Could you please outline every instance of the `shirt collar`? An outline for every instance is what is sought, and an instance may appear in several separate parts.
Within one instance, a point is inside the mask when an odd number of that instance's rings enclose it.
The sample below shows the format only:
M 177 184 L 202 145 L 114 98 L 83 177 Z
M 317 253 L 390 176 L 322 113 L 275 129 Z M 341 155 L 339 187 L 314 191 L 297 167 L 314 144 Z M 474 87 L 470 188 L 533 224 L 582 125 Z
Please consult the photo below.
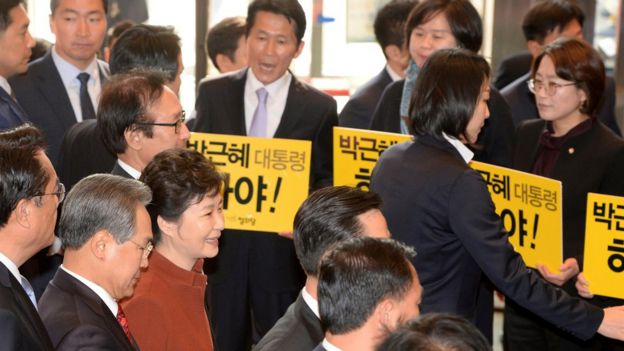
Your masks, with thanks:
M 324 338 L 322 342 L 323 347 L 328 351 L 342 351 L 341 349 L 332 344 L 325 338 Z
M 141 172 L 135 169 L 131 166 L 124 162 L 120 159 L 117 160 L 117 161 L 120 167 L 125 171 L 132 177 L 137 180 L 140 178 L 141 174 Z
M 318 302 L 304 287 L 302 290 L 302 296 L 304 301 L 308 307 L 309 307 L 319 320 L 320 320 L 320 315 L 319 311 Z
M 472 159 L 474 157 L 474 153 L 460 141 L 457 139 L 447 135 L 448 134 L 442 133 L 444 138 L 457 150 L 466 163 L 469 163 Z
M 12 91 L 10 85 L 5 77 L 0 76 L 0 88 L 4 89 L 6 91 L 8 95 L 11 95 Z
M 87 279 L 76 273 L 71 271 L 62 265 L 61 264 L 60 268 L 73 277 L 85 285 L 95 293 L 103 301 L 113 314 L 116 318 L 118 310 L 118 304 L 116 300 L 103 288 L 97 284 Z
M 0 252 L 0 262 L 6 266 L 6 267 L 21 285 L 21 275 L 17 266 L 17 265 L 6 256 L 4 254 Z
M 291 81 L 292 77 L 291 73 L 287 70 L 284 75 L 273 82 L 267 85 L 264 84 L 258 80 L 254 74 L 252 69 L 250 67 L 247 72 L 248 76 L 247 83 L 250 89 L 255 93 L 258 89 L 263 87 L 268 91 L 269 97 L 273 96 L 277 96 L 278 92 L 284 88 L 289 86 Z
M 94 83 L 99 80 L 99 68 L 97 64 L 97 59 L 94 57 L 90 64 L 86 67 L 84 71 L 79 69 L 64 59 L 58 54 L 56 50 L 56 46 L 53 46 L 53 49 L 51 50 L 52 58 L 56 67 L 58 70 L 64 85 L 69 86 L 75 85 L 79 86 L 81 84 L 77 78 L 78 74 L 85 72 L 90 74 L 90 83 L 92 78 Z
M 396 81 L 403 79 L 403 78 L 388 65 L 386 65 L 385 69 L 391 78 L 393 82 Z

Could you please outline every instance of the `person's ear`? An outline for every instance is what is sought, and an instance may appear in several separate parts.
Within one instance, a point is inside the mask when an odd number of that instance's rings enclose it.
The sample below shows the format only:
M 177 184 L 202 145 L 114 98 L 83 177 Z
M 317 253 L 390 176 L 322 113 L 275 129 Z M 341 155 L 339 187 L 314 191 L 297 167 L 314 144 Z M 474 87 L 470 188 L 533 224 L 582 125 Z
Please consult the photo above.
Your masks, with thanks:
M 157 224 L 161 234 L 170 237 L 174 236 L 177 232 L 178 226 L 178 224 L 174 222 L 165 220 L 165 219 L 158 215 L 157 220 Z
M 233 66 L 234 66 L 234 62 L 226 55 L 222 54 L 217 54 L 215 58 L 215 65 L 219 72 L 223 73 L 231 71 Z
M 114 241 L 112 235 L 105 230 L 100 230 L 93 235 L 89 241 L 88 245 L 91 251 L 96 258 L 103 261 L 108 257 L 108 253 L 112 249 L 116 249 Z
M 124 138 L 128 147 L 134 150 L 142 150 L 142 141 L 145 136 L 142 131 L 137 128 L 133 126 L 129 126 L 124 132 Z
M 293 57 L 293 58 L 297 58 L 301 53 L 305 45 L 305 42 L 302 40 L 298 45 L 297 51 L 295 53 Z
M 527 42 L 527 46 L 529 51 L 534 59 L 537 57 L 542 49 L 542 44 L 537 41 L 533 40 L 528 40 Z
M 24 228 L 30 228 L 30 216 L 32 208 L 34 204 L 34 198 L 32 199 L 20 199 L 17 204 L 15 209 L 11 215 L 11 216 L 15 216 L 15 220 L 16 220 L 18 224 Z

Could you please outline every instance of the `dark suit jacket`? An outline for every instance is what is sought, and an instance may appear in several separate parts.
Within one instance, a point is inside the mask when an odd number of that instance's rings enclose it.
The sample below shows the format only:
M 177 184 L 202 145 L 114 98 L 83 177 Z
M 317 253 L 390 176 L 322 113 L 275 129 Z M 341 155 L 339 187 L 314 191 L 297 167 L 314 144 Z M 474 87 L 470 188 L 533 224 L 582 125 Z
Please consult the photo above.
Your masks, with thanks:
M 54 350 L 47 332 L 36 309 L 20 284 L 4 265 L 0 262 L 0 350 L 17 350 L 22 351 L 41 350 Z
M 514 124 L 517 126 L 523 121 L 530 119 L 540 118 L 534 96 L 530 91 L 526 82 L 530 79 L 530 73 L 526 73 L 501 91 L 502 96 L 507 102 L 511 109 L 511 113 Z M 605 89 L 602 100 L 598 108 L 598 118 L 617 135 L 621 135 L 620 130 L 615 119 L 615 83 L 613 78 L 607 76 Z
M 114 165 L 111 171 L 110 172 L 111 174 L 119 176 L 130 179 L 135 179 L 121 167 L 118 162 L 114 162 Z
M 332 151 L 332 128 L 337 125 L 336 103 L 333 98 L 299 81 L 293 76 L 290 84 L 287 101 L 281 120 L 273 138 L 279 138 L 308 140 L 312 141 L 312 157 L 310 183 L 312 190 L 332 184 L 332 168 L 333 162 Z M 244 91 L 247 69 L 234 74 L 215 79 L 203 81 L 200 85 L 196 105 L 197 116 L 194 130 L 198 132 L 240 135 L 246 135 L 244 108 Z
M 509 108 L 504 100 L 496 89 L 492 87 L 488 107 L 491 115 L 486 121 L 478 138 L 477 144 L 482 145 L 483 149 L 475 150 L 475 160 L 497 165 L 510 167 L 513 148 L 514 129 Z M 400 133 L 400 125 L 399 121 L 401 100 L 404 80 L 399 80 L 388 85 L 383 94 L 376 108 L 371 124 L 370 129 L 395 133 Z
M 28 121 L 26 113 L 22 108 L 4 89 L 0 88 L 0 130 L 12 128 L 22 124 Z
M 116 155 L 107 149 L 103 143 L 101 133 L 96 120 L 85 120 L 70 127 L 68 131 L 64 135 L 60 150 L 58 172 L 60 178 L 68 191 L 79 181 L 89 175 L 97 173 L 109 173 L 116 161 Z
M 421 313 L 436 312 L 454 313 L 475 322 L 476 298 L 482 273 L 486 275 L 493 284 L 509 298 L 555 325 L 582 339 L 588 339 L 596 332 L 603 318 L 603 310 L 577 299 L 572 298 L 563 291 L 548 284 L 534 272 L 528 269 L 508 241 L 508 236 L 497 214 L 483 178 L 468 166 L 454 147 L 445 140 L 429 136 L 420 136 L 414 141 L 393 146 L 382 154 L 373 172 L 370 189 L 380 195 L 384 203 L 382 209 L 394 238 L 416 248 L 419 252 L 412 260 L 424 290 L 421 306 Z
M 59 73 L 53 61 L 50 49 L 45 56 L 30 63 L 28 70 L 25 74 L 14 76 L 9 80 L 18 100 L 32 122 L 44 132 L 48 146 L 47 152 L 53 164 L 57 169 L 61 143 L 65 132 L 77 121 L 67 93 Z M 101 81 L 105 82 L 109 76 L 108 64 L 98 60 Z
M 388 73 L 385 67 L 381 72 L 362 86 L 352 95 L 340 113 L 338 120 L 340 126 L 344 127 L 364 129 L 368 129 L 376 106 L 384 90 L 388 84 L 392 83 L 392 79 Z
M 314 351 L 326 351 L 326 350 L 322 344 L 322 340 L 313 350 Z
M 80 349 L 99 350 L 124 350 L 133 351 L 137 349 L 128 339 L 116 318 L 98 295 L 85 285 L 67 273 L 63 269 L 59 269 L 39 302 L 39 309 L 43 321 L 57 350 L 76 350 Z
M 321 322 L 305 302 L 301 294 L 300 294 L 297 299 L 288 309 L 284 315 L 275 325 L 260 341 L 255 347 L 253 351 L 268 351 L 277 350 L 288 351 L 311 350 L 323 340 L 324 334 L 322 329 Z
M 526 51 L 506 57 L 498 64 L 495 77 L 492 84 L 499 90 L 501 90 L 505 87 L 531 70 L 532 58 L 531 52 Z
M 563 144 L 560 155 L 556 162 L 551 178 L 562 181 L 563 187 L 563 250 L 564 258 L 575 257 L 583 268 L 583 251 L 585 239 L 585 227 L 587 196 L 587 192 L 624 196 L 624 141 L 617 137 L 600 122 L 596 121 L 592 128 L 586 132 L 571 138 Z M 522 122 L 518 129 L 516 138 L 517 144 L 515 149 L 513 167 L 522 171 L 531 172 L 540 148 L 540 138 L 546 127 L 546 122 L 538 119 Z M 583 173 L 578 171 L 584 169 Z

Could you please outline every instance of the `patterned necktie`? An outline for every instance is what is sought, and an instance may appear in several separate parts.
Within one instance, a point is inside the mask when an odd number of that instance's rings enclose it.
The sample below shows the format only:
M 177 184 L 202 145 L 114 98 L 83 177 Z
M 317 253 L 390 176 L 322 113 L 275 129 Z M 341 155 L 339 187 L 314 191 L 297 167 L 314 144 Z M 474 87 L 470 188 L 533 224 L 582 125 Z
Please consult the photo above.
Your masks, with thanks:
M 256 109 L 254 113 L 251 125 L 249 132 L 249 136 L 264 137 L 266 136 L 267 120 L 267 114 L 266 105 L 268 94 L 267 90 L 265 88 L 261 88 L 256 91 L 258 98 L 258 104 Z
M 82 120 L 93 119 L 96 117 L 95 112 L 88 90 L 88 83 L 90 76 L 88 73 L 82 72 L 77 77 L 81 84 L 80 87 L 80 102 L 82 114 Z
M 29 282 L 24 276 L 21 276 L 21 280 L 20 283 L 22 286 L 24 290 L 36 309 L 37 309 L 37 303 L 35 294 L 31 284 Z
M 128 325 L 127 319 L 123 311 L 122 307 L 118 303 L 118 309 L 116 319 L 117 317 L 117 320 L 121 326 L 126 336 L 132 344 L 134 340 L 130 332 Z

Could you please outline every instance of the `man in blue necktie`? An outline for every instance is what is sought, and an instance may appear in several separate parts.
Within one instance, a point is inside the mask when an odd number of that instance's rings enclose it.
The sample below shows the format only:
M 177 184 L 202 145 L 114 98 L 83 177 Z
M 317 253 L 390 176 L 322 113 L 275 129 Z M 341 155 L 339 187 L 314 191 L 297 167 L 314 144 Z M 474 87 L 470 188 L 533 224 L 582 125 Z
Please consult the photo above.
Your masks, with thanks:
M 28 119 L 25 112 L 13 97 L 13 93 L 7 79 L 14 75 L 26 72 L 28 61 L 31 55 L 31 50 L 34 46 L 35 42 L 29 33 L 28 28 L 30 21 L 24 8 L 19 0 L 13 0 L 0 2 L 0 51 L 2 54 L 0 56 L 0 130 L 17 126 L 27 121 Z
M 49 337 L 37 311 L 36 302 L 30 283 L 20 273 L 18 268 L 32 256 L 52 243 L 57 215 L 57 208 L 64 197 L 64 188 L 44 151 L 42 132 L 27 123 L 12 129 L 0 132 L 0 350 L 54 350 Z

